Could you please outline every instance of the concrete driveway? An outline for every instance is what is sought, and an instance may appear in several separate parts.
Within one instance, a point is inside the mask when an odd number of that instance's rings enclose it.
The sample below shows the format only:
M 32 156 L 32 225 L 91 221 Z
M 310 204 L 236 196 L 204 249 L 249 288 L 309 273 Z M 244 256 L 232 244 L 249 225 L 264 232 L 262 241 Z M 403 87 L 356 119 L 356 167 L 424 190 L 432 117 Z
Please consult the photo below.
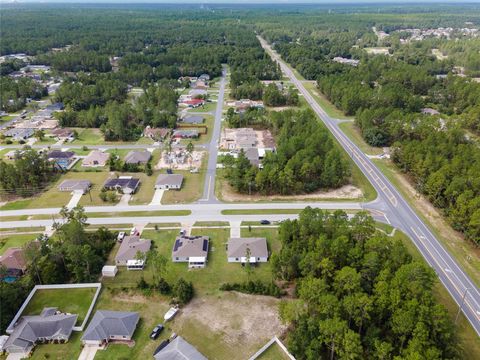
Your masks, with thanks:
M 78 358 L 78 360 L 93 360 L 96 354 L 97 350 L 101 349 L 100 348 L 99 346 L 93 345 L 85 345 L 80 354 Z
M 81 198 L 83 195 L 83 193 L 81 192 L 74 191 L 72 195 L 72 197 L 67 205 L 67 208 L 70 209 L 74 208 L 79 202 Z
M 154 195 L 150 204 L 151 205 L 157 205 L 161 204 L 161 200 L 165 191 L 164 189 L 156 189 Z
M 132 195 L 130 194 L 123 194 L 117 206 L 128 206 L 129 200 L 131 199 Z

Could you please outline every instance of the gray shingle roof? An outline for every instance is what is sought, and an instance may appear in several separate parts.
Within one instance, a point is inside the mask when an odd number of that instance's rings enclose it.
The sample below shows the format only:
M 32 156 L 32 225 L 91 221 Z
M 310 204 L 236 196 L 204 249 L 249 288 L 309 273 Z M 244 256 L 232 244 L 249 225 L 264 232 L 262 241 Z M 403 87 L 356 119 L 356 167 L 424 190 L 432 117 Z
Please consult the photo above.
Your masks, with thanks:
M 238 258 L 247 256 L 246 255 L 247 248 L 251 249 L 250 250 L 251 257 L 268 257 L 268 252 L 266 238 L 230 238 L 228 242 L 228 248 L 227 253 L 228 257 L 233 257 Z
M 82 336 L 82 341 L 101 341 L 109 339 L 112 336 L 126 336 L 131 338 L 136 328 L 139 318 L 139 314 L 136 312 L 127 312 L 103 310 L 97 310 L 89 325 Z
M 148 151 L 131 151 L 126 155 L 125 159 L 125 163 L 134 164 L 147 163 L 151 157 L 151 153 Z
M 180 187 L 182 185 L 183 179 L 183 175 L 179 174 L 160 174 L 156 180 L 156 184 L 157 186 L 161 185 L 166 186 L 164 185 L 172 186 L 176 186 Z
M 209 244 L 209 236 L 180 236 L 176 238 L 172 252 L 172 257 L 207 257 Z
M 57 308 L 45 308 L 40 315 L 28 316 L 24 316 L 20 318 L 8 340 L 6 342 L 4 347 L 8 352 L 10 348 L 18 348 L 27 351 L 34 346 L 36 341 L 40 338 L 51 339 L 57 339 L 61 338 L 68 339 L 70 336 L 77 319 L 78 315 L 71 315 L 61 314 L 55 315 Z
M 178 336 L 158 353 L 154 355 L 154 359 L 159 360 L 208 360 L 205 356 L 201 354 L 198 350 L 182 338 L 182 337 Z
M 115 260 L 118 261 L 126 261 L 135 259 L 137 252 L 145 253 L 149 251 L 151 246 L 151 240 L 142 239 L 138 236 L 126 236 L 123 240 L 116 255 Z
M 64 180 L 58 187 L 59 191 L 68 191 L 81 190 L 85 192 L 90 188 L 91 184 L 92 183 L 88 180 L 84 180 L 76 179 L 78 180 L 72 179 L 74 180 Z

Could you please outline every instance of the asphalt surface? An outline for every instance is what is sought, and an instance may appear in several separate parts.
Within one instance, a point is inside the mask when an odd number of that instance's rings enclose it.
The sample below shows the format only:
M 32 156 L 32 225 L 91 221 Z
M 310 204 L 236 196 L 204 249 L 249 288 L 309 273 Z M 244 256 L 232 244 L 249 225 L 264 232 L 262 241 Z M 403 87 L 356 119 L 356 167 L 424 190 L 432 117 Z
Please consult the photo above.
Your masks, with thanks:
M 218 148 L 221 129 L 221 123 L 223 107 L 226 78 L 226 67 L 223 67 L 222 72 L 222 76 L 220 82 L 220 86 L 215 114 L 214 127 L 210 143 L 208 145 L 208 159 L 207 168 L 205 176 L 203 195 L 199 202 L 214 203 L 219 203 L 215 195 L 215 180 L 218 152 Z
M 396 189 L 376 166 L 341 130 L 338 125 L 339 121 L 329 116 L 306 89 L 302 83 L 277 53 L 273 51 L 263 38 L 258 37 L 262 45 L 272 58 L 279 63 L 283 72 L 298 89 L 308 103 L 375 188 L 378 194 L 377 200 L 365 205 L 365 209 L 383 212 L 391 224 L 406 233 L 413 241 L 430 266 L 434 269 L 442 283 L 458 304 L 476 332 L 480 335 L 480 293 L 478 289 L 433 234 Z

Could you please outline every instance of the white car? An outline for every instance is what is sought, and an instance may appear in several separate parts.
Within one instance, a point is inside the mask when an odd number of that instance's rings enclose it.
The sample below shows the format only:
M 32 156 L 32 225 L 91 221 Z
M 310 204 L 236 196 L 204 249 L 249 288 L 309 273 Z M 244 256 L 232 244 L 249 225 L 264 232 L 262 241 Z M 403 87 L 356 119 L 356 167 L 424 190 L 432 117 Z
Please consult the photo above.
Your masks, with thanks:
M 171 320 L 176 314 L 178 311 L 179 310 L 178 307 L 171 307 L 164 316 L 164 320 L 167 321 Z
M 125 232 L 119 232 L 118 236 L 117 237 L 117 241 L 121 242 L 124 238 L 125 236 Z

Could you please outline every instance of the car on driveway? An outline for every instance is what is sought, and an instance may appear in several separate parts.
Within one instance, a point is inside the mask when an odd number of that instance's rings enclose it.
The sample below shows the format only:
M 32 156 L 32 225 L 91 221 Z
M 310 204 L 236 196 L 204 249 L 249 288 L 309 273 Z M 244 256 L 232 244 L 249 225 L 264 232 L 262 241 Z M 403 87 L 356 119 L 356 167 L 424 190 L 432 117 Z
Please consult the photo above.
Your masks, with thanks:
M 152 331 L 150 335 L 150 338 L 153 340 L 157 339 L 161 332 L 163 331 L 164 327 L 162 324 L 158 324 Z
M 272 223 L 268 220 L 261 220 L 260 223 L 262 225 L 269 225 Z

